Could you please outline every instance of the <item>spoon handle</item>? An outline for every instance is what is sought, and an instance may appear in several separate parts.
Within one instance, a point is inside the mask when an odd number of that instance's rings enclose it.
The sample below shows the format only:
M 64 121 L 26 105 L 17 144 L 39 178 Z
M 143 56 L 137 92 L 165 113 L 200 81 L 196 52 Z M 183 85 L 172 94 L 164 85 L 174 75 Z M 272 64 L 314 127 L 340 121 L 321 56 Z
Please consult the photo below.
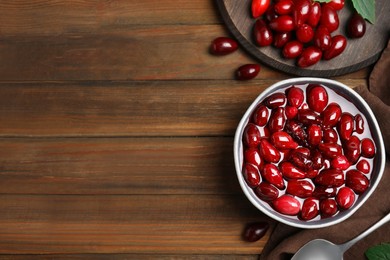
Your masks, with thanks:
M 340 245 L 340 249 L 341 248 L 343 252 L 347 251 L 350 247 L 360 240 L 362 239 L 381 226 L 386 223 L 390 220 L 390 213 L 389 213 L 379 221 L 372 226 L 356 237 L 349 241 L 345 243 Z

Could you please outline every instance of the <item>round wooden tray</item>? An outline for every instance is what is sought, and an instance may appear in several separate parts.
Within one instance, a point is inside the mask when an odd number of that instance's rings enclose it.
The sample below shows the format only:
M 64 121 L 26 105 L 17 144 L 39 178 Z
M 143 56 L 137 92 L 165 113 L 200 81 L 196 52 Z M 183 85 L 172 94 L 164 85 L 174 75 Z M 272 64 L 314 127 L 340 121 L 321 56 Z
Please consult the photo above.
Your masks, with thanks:
M 361 39 L 348 39 L 347 47 L 341 55 L 329 61 L 322 60 L 318 63 L 307 68 L 300 68 L 295 65 L 295 60 L 289 60 L 282 57 L 280 50 L 272 46 L 264 47 L 259 47 L 255 45 L 252 37 L 252 32 L 255 21 L 250 14 L 250 8 L 251 0 L 217 0 L 217 5 L 227 27 L 243 48 L 260 61 L 276 69 L 292 74 L 300 76 L 309 76 L 328 77 L 342 75 L 356 71 L 372 64 L 377 61 L 383 49 L 386 47 L 389 36 L 390 28 L 390 0 L 376 0 L 376 21 L 374 25 L 367 22 L 366 34 Z M 339 12 L 340 26 L 338 30 L 331 35 L 339 34 L 346 35 L 345 25 L 352 11 L 351 7 L 347 6 Z

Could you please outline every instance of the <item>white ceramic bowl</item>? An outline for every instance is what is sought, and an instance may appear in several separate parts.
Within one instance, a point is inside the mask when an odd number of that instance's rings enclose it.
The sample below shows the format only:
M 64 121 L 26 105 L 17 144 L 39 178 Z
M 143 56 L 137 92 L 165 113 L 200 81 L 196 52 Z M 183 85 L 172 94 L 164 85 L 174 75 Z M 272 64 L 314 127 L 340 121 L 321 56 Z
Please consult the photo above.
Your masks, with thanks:
M 239 183 L 244 193 L 251 203 L 265 214 L 274 219 L 285 224 L 301 228 L 320 228 L 330 226 L 341 222 L 349 217 L 361 207 L 374 191 L 379 183 L 383 173 L 385 165 L 385 148 L 381 132 L 376 119 L 368 104 L 362 98 L 362 97 L 349 87 L 339 82 L 333 80 L 318 78 L 303 77 L 284 80 L 276 83 L 269 87 L 258 96 L 246 111 L 239 124 L 236 131 L 234 141 L 234 158 L 236 171 Z M 301 220 L 297 218 L 281 214 L 277 212 L 267 203 L 258 198 L 252 189 L 247 184 L 242 174 L 243 160 L 243 151 L 244 149 L 242 140 L 244 129 L 249 121 L 251 115 L 258 105 L 269 95 L 291 85 L 303 85 L 309 83 L 320 84 L 324 85 L 345 97 L 349 99 L 366 118 L 367 120 L 365 127 L 369 126 L 371 130 L 371 134 L 376 146 L 376 154 L 370 179 L 370 187 L 361 195 L 360 195 L 352 207 L 347 210 L 340 211 L 339 213 L 332 217 L 325 218 L 308 221 Z

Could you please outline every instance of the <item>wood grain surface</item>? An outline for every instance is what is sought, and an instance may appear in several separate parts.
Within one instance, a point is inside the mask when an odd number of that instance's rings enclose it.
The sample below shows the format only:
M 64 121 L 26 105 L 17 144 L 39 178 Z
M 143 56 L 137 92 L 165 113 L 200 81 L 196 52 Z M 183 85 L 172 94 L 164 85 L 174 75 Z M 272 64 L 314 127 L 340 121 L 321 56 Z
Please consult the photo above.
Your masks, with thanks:
M 294 75 L 303 76 L 311 76 L 324 77 L 337 76 L 353 72 L 359 70 L 372 64 L 379 59 L 381 53 L 387 44 L 390 27 L 390 2 L 387 0 L 379 0 L 375 1 L 376 13 L 376 19 L 374 24 L 366 23 L 367 28 L 364 37 L 357 39 L 349 38 L 347 32 L 347 24 L 353 12 L 353 7 L 347 2 L 344 8 L 338 12 L 340 25 L 336 31 L 332 32 L 332 36 L 341 34 L 347 37 L 347 46 L 341 55 L 330 60 L 321 60 L 316 64 L 306 68 L 297 67 L 295 59 L 286 59 L 282 56 L 281 51 L 272 46 L 262 47 L 257 46 L 253 39 L 253 28 L 256 20 L 250 15 L 251 0 L 236 1 L 234 0 L 217 0 L 218 6 L 226 25 L 245 50 L 260 61 L 274 68 Z
M 255 209 L 246 199 L 239 187 L 233 165 L 233 137 L 235 128 L 248 105 L 268 86 L 290 76 L 263 64 L 259 75 L 254 81 L 240 82 L 232 79 L 238 65 L 257 62 L 243 50 L 224 57 L 216 57 L 209 54 L 210 42 L 216 37 L 230 35 L 223 22 L 213 0 L 178 1 L 140 1 L 20 0 L 0 2 L 0 259 L 257 259 L 269 237 L 275 223 Z M 272 226 L 262 239 L 254 243 L 245 243 L 241 237 L 245 225 L 254 221 L 268 221 Z M 371 67 L 335 78 L 352 87 L 366 83 Z

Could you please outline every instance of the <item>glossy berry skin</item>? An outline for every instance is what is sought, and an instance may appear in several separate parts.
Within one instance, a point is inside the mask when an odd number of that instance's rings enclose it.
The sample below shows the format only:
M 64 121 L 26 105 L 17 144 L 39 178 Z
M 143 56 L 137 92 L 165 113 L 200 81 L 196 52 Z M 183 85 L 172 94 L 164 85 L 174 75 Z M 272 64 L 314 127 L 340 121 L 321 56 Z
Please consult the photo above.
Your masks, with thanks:
M 298 111 L 297 120 L 297 121 L 305 125 L 320 124 L 322 123 L 321 120 L 318 115 L 313 110 L 309 109 L 301 109 Z
M 331 46 L 332 40 L 331 35 L 328 29 L 324 26 L 319 26 L 315 32 L 313 39 L 314 43 L 314 45 L 323 51 L 329 49 Z
M 310 8 L 309 13 L 307 18 L 306 23 L 312 27 L 317 27 L 318 23 L 319 23 L 321 15 L 321 7 L 320 3 L 316 2 L 312 2 Z
M 345 49 L 347 45 L 347 39 L 342 35 L 337 35 L 333 37 L 332 36 L 331 45 L 329 48 L 330 49 L 325 50 L 323 54 L 323 59 L 325 60 L 329 60 L 340 55 Z
M 319 213 L 318 203 L 319 203 L 318 199 L 314 198 L 315 197 L 311 197 L 306 199 L 305 199 L 302 205 L 302 208 L 300 214 L 300 218 L 304 220 L 310 220 L 316 217 Z
M 326 27 L 329 31 L 331 33 L 336 30 L 339 26 L 339 18 L 337 13 L 335 9 L 329 5 L 323 5 L 322 8 L 322 12 L 320 20 L 320 25 Z
M 260 138 L 261 140 L 260 133 L 260 132 L 256 125 L 249 123 L 245 128 L 243 134 L 243 140 L 244 144 L 248 147 L 257 147 L 260 143 Z
M 219 37 L 215 39 L 214 39 L 211 45 L 211 46 L 210 50 L 212 54 L 217 55 L 226 55 L 231 53 L 237 50 L 238 49 L 238 45 L 236 41 L 230 38 L 226 37 Z
M 359 194 L 359 195 L 363 193 L 368 189 L 369 185 L 369 181 L 367 177 L 364 174 L 357 170 L 350 170 L 346 172 L 346 186 L 350 188 L 357 194 Z
M 343 150 L 341 146 L 339 144 L 335 143 L 320 143 L 318 146 L 318 148 L 322 153 L 324 156 L 331 159 L 336 157 L 337 156 L 342 154 Z
M 345 210 L 348 209 L 354 204 L 355 200 L 355 194 L 353 190 L 348 187 L 343 187 L 338 190 L 336 197 L 336 201 L 339 207 L 340 208 Z
M 254 188 L 260 184 L 261 180 L 260 174 L 258 170 L 255 166 L 251 164 L 245 163 L 243 167 L 243 175 L 245 180 L 249 187 Z
M 261 47 L 271 45 L 273 42 L 273 34 L 271 30 L 266 24 L 263 20 L 258 19 L 255 24 L 253 31 L 254 37 L 254 39 L 257 45 Z
M 266 125 L 268 121 L 269 115 L 270 114 L 268 109 L 264 104 L 263 106 L 262 104 L 257 107 L 252 116 L 252 119 L 253 123 L 259 126 L 264 126 Z
M 283 130 L 286 121 L 286 117 L 284 112 L 284 108 L 280 107 L 276 108 L 275 108 L 272 113 L 269 120 L 268 125 L 267 125 L 271 133 Z
M 338 141 L 338 135 L 336 131 L 332 128 L 328 128 L 323 130 L 323 142 L 326 143 L 337 143 Z
M 314 187 L 312 183 L 306 180 L 294 179 L 292 179 L 287 182 L 287 187 L 286 192 L 289 194 L 302 198 L 306 198 L 312 196 L 313 190 L 314 192 Z
M 344 175 L 342 171 L 337 169 L 328 169 L 326 170 L 322 170 L 319 174 L 314 180 L 315 184 L 327 187 L 338 187 L 342 186 L 345 182 L 345 180 Z
M 284 45 L 282 52 L 283 57 L 287 58 L 288 59 L 292 59 L 297 57 L 302 54 L 303 48 L 303 44 L 300 42 L 295 40 L 289 42 Z
M 331 167 L 335 169 L 345 170 L 349 168 L 350 167 L 350 163 L 346 157 L 345 155 L 337 155 L 336 157 L 331 160 Z
M 360 139 L 356 136 L 351 136 L 349 140 L 345 141 L 343 145 L 344 153 L 344 154 L 350 163 L 353 165 L 357 162 L 361 155 L 361 143 Z
M 367 160 L 363 159 L 362 159 L 357 163 L 356 168 L 356 169 L 365 174 L 371 173 L 370 172 L 371 168 L 370 164 Z
M 287 132 L 283 131 L 277 131 L 272 134 L 270 140 L 273 145 L 278 149 L 295 149 L 298 147 L 298 143 L 296 143 L 293 139 Z
M 301 24 L 303 25 L 299 25 L 299 26 L 296 30 L 296 36 L 299 42 L 303 43 L 307 43 L 311 41 L 313 39 L 314 35 L 314 31 L 312 27 L 310 25 L 306 24 Z
M 256 77 L 260 71 L 260 65 L 256 64 L 245 64 L 238 68 L 236 72 L 236 78 L 239 80 L 248 80 L 252 79 Z
M 289 215 L 293 215 L 291 216 L 297 215 L 300 211 L 300 202 L 295 198 L 289 195 L 283 195 L 278 198 L 274 200 L 272 204 L 274 209 L 278 212 L 282 214 Z
M 302 104 L 304 100 L 304 91 L 300 88 L 293 86 L 286 90 L 288 104 L 295 107 L 300 107 Z
M 359 14 L 355 12 L 351 17 L 347 23 L 347 32 L 349 37 L 352 38 L 360 38 L 364 36 L 366 29 L 366 23 L 363 17 Z
M 335 187 L 329 187 L 321 186 L 317 186 L 314 191 L 313 193 L 313 197 L 320 199 L 335 197 L 337 192 L 337 188 Z
M 314 169 L 309 169 L 308 171 L 307 169 L 306 176 L 307 178 L 312 179 L 316 177 L 318 175 L 319 171 Z
M 333 9 L 337 11 L 342 9 L 343 8 L 345 4 L 345 0 L 332 0 L 328 3 L 325 4 L 328 5 L 332 7 Z
M 281 0 L 276 3 L 275 4 L 274 8 L 276 13 L 279 15 L 284 15 L 289 14 L 291 13 L 293 9 L 294 3 L 292 0 Z
M 324 165 L 325 161 L 322 155 L 322 153 L 317 150 L 312 150 L 310 156 L 311 159 L 313 163 L 313 166 L 312 166 L 314 170 L 318 170 L 322 168 Z
M 355 120 L 355 125 L 354 129 L 358 134 L 362 134 L 364 131 L 364 120 L 361 114 L 356 114 L 354 118 Z
M 270 0 L 252 0 L 251 6 L 252 16 L 253 18 L 257 18 L 264 14 L 267 10 L 270 4 Z
M 374 142 L 370 139 L 368 138 L 364 138 L 361 142 L 361 155 L 366 158 L 373 158 L 375 155 L 376 151 Z
M 328 94 L 326 90 L 323 86 L 314 84 L 310 84 L 307 88 L 307 103 L 308 101 L 309 108 L 316 112 L 321 113 L 325 108 L 328 104 Z
M 295 0 L 294 2 L 294 6 L 292 14 L 295 26 L 297 26 L 301 25 L 305 23 L 309 16 L 310 8 L 311 5 L 309 0 Z
M 332 198 L 328 198 L 320 201 L 319 205 L 320 207 L 321 216 L 324 218 L 330 217 L 334 215 L 338 212 L 337 202 L 333 199 Z
M 282 174 L 285 178 L 294 179 L 302 179 L 306 177 L 306 176 L 305 172 L 295 166 L 290 162 L 289 162 L 285 161 L 287 162 L 282 162 L 279 166 L 280 170 Z
M 272 201 L 276 199 L 279 195 L 279 190 L 273 185 L 267 182 L 263 181 L 256 187 L 254 191 L 255 193 L 261 200 L 266 201 Z
M 242 235 L 244 240 L 248 242 L 253 242 L 257 241 L 263 237 L 266 233 L 269 227 L 269 223 L 265 222 L 254 222 L 256 223 L 251 223 L 246 226 Z
M 280 152 L 267 140 L 265 139 L 261 139 L 260 141 L 259 148 L 259 152 L 261 157 L 264 158 L 265 161 L 272 163 L 278 163 L 281 158 Z
M 264 159 L 260 157 L 260 156 L 259 152 L 257 148 L 249 148 L 244 150 L 244 161 L 247 163 L 254 165 L 260 170 L 263 168 L 264 164 Z
M 290 120 L 295 118 L 298 112 L 298 108 L 293 106 L 286 106 L 285 109 L 285 113 L 287 120 Z
M 302 53 L 298 59 L 297 61 L 297 65 L 302 68 L 308 67 L 313 65 L 320 61 L 322 57 L 322 51 L 318 48 L 314 46 L 310 46 L 308 47 L 302 51 Z
M 288 15 L 281 15 L 271 21 L 270 21 L 269 25 L 272 30 L 279 32 L 289 32 L 293 30 L 294 28 L 294 23 L 292 17 Z
M 339 135 L 342 141 L 343 140 L 349 140 L 352 135 L 354 128 L 354 118 L 350 113 L 346 112 L 343 112 L 341 116 L 337 127 Z
M 284 106 L 287 100 L 286 95 L 283 93 L 278 92 L 273 94 L 272 94 L 265 100 L 265 104 L 268 108 L 273 109 L 279 107 Z
M 265 20 L 269 22 L 273 20 L 279 16 L 275 11 L 274 4 L 270 4 L 269 8 L 267 10 L 264 15 L 265 19 Z
M 307 129 L 307 140 L 310 146 L 317 146 L 322 140 L 322 130 L 320 126 L 315 124 L 311 124 Z
M 274 37 L 274 40 L 273 45 L 277 48 L 281 48 L 286 45 L 285 44 L 291 40 L 292 36 L 291 32 L 278 32 L 280 33 L 275 33 L 273 39 Z
M 284 189 L 285 186 L 284 183 L 283 177 L 277 166 L 276 166 L 273 164 L 266 164 L 261 172 L 261 174 L 265 180 L 277 187 L 279 189 Z
M 341 106 L 336 103 L 332 103 L 328 105 L 322 113 L 323 125 L 324 127 L 329 128 L 336 126 L 342 114 Z

